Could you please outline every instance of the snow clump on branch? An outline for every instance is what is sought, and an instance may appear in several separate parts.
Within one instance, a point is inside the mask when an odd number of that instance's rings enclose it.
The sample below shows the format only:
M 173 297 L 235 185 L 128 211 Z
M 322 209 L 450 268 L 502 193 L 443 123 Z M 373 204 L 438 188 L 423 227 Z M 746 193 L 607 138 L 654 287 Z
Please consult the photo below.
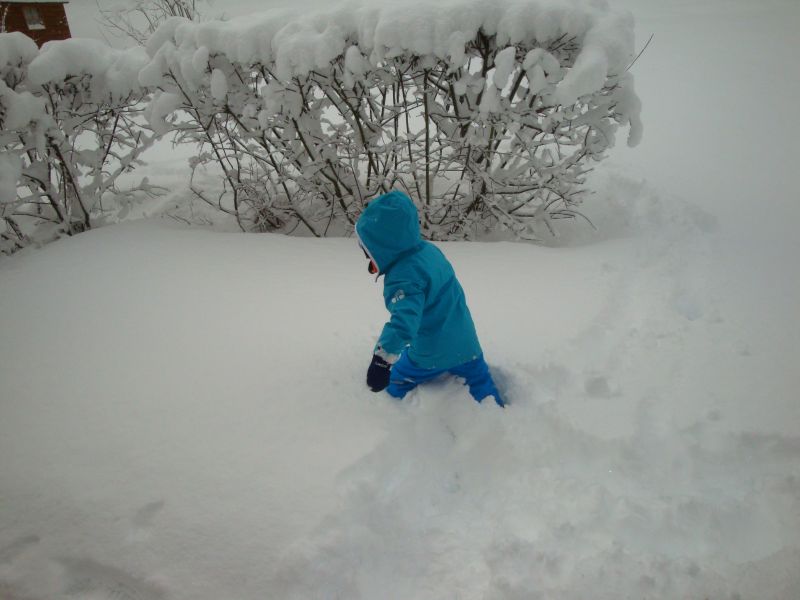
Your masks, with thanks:
M 142 87 L 138 81 L 138 74 L 148 61 L 145 51 L 139 47 L 123 50 L 114 49 L 99 40 L 75 38 L 61 41 L 45 43 L 38 55 L 30 62 L 28 73 L 31 82 L 35 85 L 59 84 L 73 77 L 89 76 L 92 80 L 91 91 L 96 96 L 108 96 L 114 99 L 126 98 L 133 93 L 142 92 Z

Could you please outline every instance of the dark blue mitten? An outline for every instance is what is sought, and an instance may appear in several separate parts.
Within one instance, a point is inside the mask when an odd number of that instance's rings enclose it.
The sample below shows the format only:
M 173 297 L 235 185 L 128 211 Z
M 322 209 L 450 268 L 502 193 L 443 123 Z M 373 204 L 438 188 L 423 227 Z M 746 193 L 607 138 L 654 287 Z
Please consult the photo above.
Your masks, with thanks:
M 385 389 L 389 385 L 390 379 L 391 364 L 375 353 L 373 357 L 367 373 L 367 386 L 374 392 L 378 392 Z

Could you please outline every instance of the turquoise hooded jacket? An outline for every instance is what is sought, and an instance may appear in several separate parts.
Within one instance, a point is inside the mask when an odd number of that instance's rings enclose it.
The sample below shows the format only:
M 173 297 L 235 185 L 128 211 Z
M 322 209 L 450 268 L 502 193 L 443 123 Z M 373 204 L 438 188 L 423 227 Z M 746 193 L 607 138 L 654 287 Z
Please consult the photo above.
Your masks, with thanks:
M 417 209 L 408 196 L 398 191 L 392 191 L 371 201 L 363 212 L 356 225 L 356 233 L 362 246 L 378 268 L 378 274 L 384 276 L 384 300 L 391 317 L 384 327 L 376 347 L 391 355 L 400 355 L 404 349 L 412 363 L 423 369 L 448 369 L 462 364 L 481 356 L 482 352 L 464 294 L 451 265 L 437 246 L 421 239 Z

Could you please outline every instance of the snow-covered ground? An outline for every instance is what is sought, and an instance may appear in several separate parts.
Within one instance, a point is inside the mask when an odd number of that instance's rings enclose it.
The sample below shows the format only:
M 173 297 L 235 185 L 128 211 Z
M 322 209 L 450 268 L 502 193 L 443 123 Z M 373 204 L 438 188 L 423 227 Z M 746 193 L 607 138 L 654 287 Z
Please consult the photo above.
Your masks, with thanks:
M 575 224 L 550 246 L 515 244 L 443 244 L 463 283 L 489 361 L 512 406 L 476 405 L 456 381 L 442 380 L 398 403 L 363 386 L 372 346 L 385 316 L 379 292 L 352 240 L 319 240 L 213 232 L 155 218 L 101 229 L 0 262 L 0 599 L 37 600 L 328 598 L 516 599 L 725 598 L 791 600 L 800 597 L 800 377 L 796 339 L 800 339 L 800 242 L 794 173 L 800 124 L 793 116 L 798 87 L 800 8 L 794 1 L 632 3 L 641 43 L 653 32 L 656 38 L 635 67 L 646 132 L 639 149 L 619 148 L 595 175 L 596 198 L 586 207 L 600 232 Z M 183 194 L 184 159 L 159 155 L 150 176 Z

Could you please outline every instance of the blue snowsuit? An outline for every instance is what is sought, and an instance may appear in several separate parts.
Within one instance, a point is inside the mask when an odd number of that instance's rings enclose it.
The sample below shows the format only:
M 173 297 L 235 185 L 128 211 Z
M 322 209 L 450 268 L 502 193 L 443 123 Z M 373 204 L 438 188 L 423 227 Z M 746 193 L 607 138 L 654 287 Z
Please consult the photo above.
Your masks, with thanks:
M 464 294 L 451 265 L 437 246 L 421 239 L 417 210 L 408 196 L 398 191 L 392 191 L 371 201 L 363 212 L 356 225 L 356 234 L 362 246 L 376 266 L 379 275 L 384 275 L 384 299 L 391 316 L 382 331 L 375 350 L 387 355 L 400 355 L 392 367 L 387 393 L 400 399 L 418 384 L 448 372 L 464 378 L 473 396 L 479 401 L 491 394 L 502 407 L 502 401 L 486 365 Z

